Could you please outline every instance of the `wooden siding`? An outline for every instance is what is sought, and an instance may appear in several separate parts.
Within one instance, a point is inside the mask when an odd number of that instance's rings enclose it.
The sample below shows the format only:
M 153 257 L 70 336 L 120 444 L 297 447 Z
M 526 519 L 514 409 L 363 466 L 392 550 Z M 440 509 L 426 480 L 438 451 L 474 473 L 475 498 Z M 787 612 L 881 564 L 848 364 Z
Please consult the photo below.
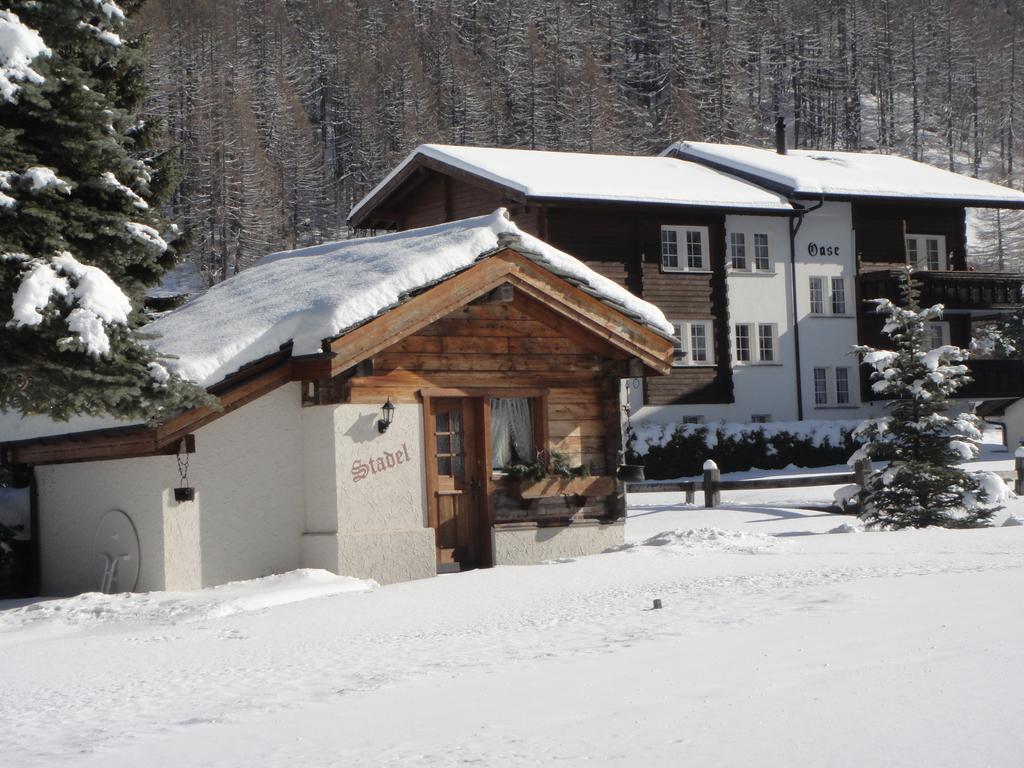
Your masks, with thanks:
M 867 264 L 905 264 L 904 233 L 945 235 L 947 250 L 953 253 L 951 267 L 960 270 L 966 269 L 966 228 L 965 209 L 961 206 L 899 204 L 892 202 L 854 202 L 852 206 L 852 225 L 856 234 L 856 248 L 859 260 Z
M 528 314 L 528 304 L 502 303 L 466 305 L 375 355 L 371 374 L 347 378 L 344 397 L 348 402 L 381 404 L 387 398 L 400 403 L 419 402 L 422 391 L 439 390 L 465 392 L 467 396 L 488 397 L 487 392 L 516 397 L 516 391 L 534 392 L 542 388 L 547 410 L 547 450 L 566 454 L 571 465 L 588 464 L 594 476 L 614 475 L 620 443 L 618 381 L 624 361 L 607 358 L 566 339 L 561 332 Z M 497 480 L 491 490 L 491 512 L 497 521 L 618 515 L 622 504 L 618 494 L 588 501 L 581 509 L 568 509 L 561 498 L 539 500 L 528 508 L 504 494 L 504 482 Z
M 730 358 L 727 284 L 726 280 L 724 215 L 683 212 L 674 209 L 612 208 L 605 209 L 549 207 L 547 211 L 549 243 L 581 258 L 587 265 L 659 307 L 670 320 L 712 320 L 714 324 L 714 348 L 716 365 L 712 367 L 678 367 L 667 376 L 647 380 L 645 402 L 652 405 L 729 403 L 733 400 Z M 708 227 L 711 271 L 707 273 L 664 272 L 661 267 L 661 225 L 701 226 Z
M 591 268 L 640 296 L 643 290 L 641 261 L 643 245 L 636 216 L 629 212 L 599 212 L 589 209 L 548 208 L 547 213 L 547 242 L 556 247 L 581 259 Z M 657 245 L 660 250 L 660 238 Z
M 425 177 L 399 202 L 398 207 L 401 216 L 400 229 L 411 229 L 487 214 L 506 204 L 505 199 L 499 191 L 483 186 L 476 186 L 464 180 L 446 176 L 434 171 L 423 170 Z

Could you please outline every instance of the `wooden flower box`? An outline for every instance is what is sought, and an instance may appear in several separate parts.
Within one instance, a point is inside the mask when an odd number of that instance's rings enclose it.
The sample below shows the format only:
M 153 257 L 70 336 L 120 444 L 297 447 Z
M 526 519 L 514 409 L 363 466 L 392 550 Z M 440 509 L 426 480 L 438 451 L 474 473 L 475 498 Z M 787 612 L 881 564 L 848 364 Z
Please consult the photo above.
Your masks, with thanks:
M 525 501 L 566 496 L 593 497 L 612 495 L 616 489 L 616 479 L 608 476 L 592 476 L 571 478 L 551 477 L 540 480 L 509 480 L 508 485 L 509 494 Z

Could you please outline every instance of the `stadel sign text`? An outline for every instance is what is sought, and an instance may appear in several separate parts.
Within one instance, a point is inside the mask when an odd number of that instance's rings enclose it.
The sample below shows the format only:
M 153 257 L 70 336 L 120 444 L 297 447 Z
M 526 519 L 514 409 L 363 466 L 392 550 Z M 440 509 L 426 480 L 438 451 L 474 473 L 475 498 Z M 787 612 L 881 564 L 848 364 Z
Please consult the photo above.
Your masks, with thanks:
M 371 457 L 364 461 L 358 459 L 354 460 L 351 469 L 352 482 L 358 482 L 372 475 L 382 474 L 399 466 L 410 462 L 411 458 L 406 444 L 404 442 L 400 449 L 393 452 L 384 451 L 381 456 Z

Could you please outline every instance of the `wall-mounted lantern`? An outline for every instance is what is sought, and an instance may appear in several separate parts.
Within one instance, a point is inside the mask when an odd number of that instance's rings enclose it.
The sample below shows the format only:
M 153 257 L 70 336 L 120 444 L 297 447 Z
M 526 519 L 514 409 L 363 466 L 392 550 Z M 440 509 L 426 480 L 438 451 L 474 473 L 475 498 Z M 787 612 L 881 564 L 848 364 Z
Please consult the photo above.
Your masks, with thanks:
M 385 433 L 393 421 L 395 411 L 395 407 L 388 398 L 386 402 L 381 408 L 382 418 L 378 420 L 378 429 L 381 434 Z

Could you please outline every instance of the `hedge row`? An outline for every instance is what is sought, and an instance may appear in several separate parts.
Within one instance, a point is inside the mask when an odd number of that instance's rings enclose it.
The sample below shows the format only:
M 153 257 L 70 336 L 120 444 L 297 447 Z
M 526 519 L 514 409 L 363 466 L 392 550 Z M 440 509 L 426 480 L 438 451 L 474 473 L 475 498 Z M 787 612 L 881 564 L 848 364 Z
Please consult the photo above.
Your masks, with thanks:
M 780 469 L 793 465 L 803 467 L 817 467 L 845 464 L 858 445 L 850 430 L 842 429 L 838 440 L 834 441 L 830 438 L 784 431 L 769 433 L 753 424 L 748 431 L 726 430 L 720 427 L 711 432 L 707 426 L 679 425 L 664 444 L 646 446 L 646 452 L 638 453 L 639 446 L 631 446 L 628 455 L 630 463 L 644 464 L 646 478 L 655 480 L 700 475 L 703 463 L 711 457 L 723 472 L 745 471 L 753 468 L 768 469 Z

